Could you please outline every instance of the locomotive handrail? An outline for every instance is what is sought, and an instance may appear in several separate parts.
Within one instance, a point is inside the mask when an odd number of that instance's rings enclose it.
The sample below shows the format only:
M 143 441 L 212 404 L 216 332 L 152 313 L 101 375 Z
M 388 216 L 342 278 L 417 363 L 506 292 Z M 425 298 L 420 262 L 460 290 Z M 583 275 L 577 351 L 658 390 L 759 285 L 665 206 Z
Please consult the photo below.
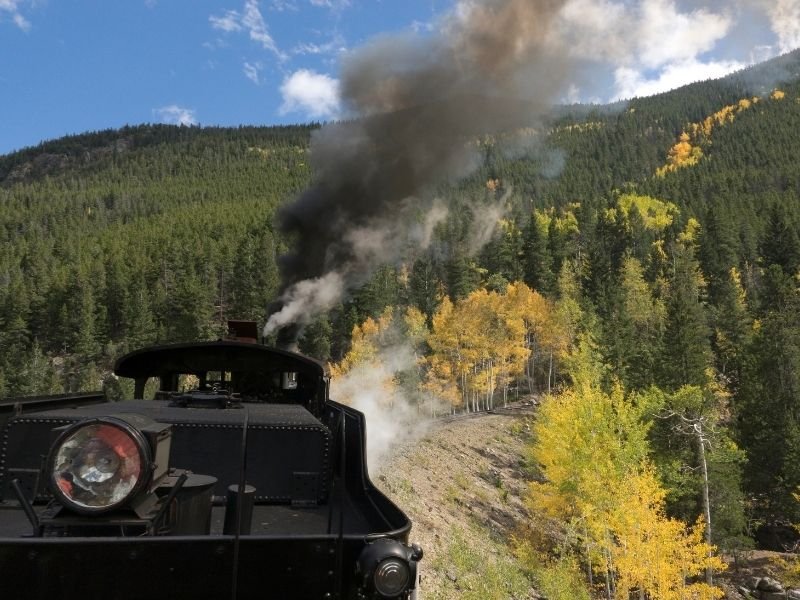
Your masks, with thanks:
M 94 391 L 92 392 L 66 393 L 46 395 L 24 396 L 0 398 L 0 413 L 7 412 L 13 412 L 17 405 L 25 407 L 34 407 L 38 410 L 43 406 L 51 406 L 55 408 L 80 403 L 85 400 L 95 403 L 107 402 L 103 391 Z

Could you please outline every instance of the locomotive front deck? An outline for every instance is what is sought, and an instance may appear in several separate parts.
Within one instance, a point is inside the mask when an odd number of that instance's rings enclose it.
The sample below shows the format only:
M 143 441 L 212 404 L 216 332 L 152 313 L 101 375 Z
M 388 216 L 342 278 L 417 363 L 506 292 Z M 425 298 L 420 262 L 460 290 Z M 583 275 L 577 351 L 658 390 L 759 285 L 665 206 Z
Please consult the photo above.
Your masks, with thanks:
M 117 362 L 115 373 L 135 379 L 135 400 L 17 414 L 0 432 L 0 590 L 4 599 L 101 598 L 110 600 L 204 598 L 351 599 L 415 597 L 419 549 L 408 545 L 410 520 L 369 481 L 366 465 L 364 416 L 327 398 L 327 376 L 321 364 L 299 355 L 254 344 L 221 341 L 160 347 L 133 353 Z M 155 399 L 142 399 L 156 380 Z M 182 390 L 189 380 L 197 389 Z

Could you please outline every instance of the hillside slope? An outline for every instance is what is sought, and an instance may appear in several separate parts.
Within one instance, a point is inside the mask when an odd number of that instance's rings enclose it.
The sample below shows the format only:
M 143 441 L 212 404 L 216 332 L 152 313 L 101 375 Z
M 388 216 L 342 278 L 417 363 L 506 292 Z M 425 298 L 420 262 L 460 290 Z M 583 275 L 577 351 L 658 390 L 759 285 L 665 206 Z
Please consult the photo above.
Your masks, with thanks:
M 433 423 L 420 439 L 396 449 L 384 465 L 372 475 L 372 480 L 404 509 L 413 521 L 412 540 L 420 544 L 425 552 L 421 582 L 424 598 L 438 600 L 486 600 L 506 598 L 538 598 L 526 575 L 522 565 L 511 553 L 511 539 L 528 516 L 522 501 L 529 476 L 525 460 L 525 446 L 529 439 L 528 413 L 522 414 L 496 414 Z

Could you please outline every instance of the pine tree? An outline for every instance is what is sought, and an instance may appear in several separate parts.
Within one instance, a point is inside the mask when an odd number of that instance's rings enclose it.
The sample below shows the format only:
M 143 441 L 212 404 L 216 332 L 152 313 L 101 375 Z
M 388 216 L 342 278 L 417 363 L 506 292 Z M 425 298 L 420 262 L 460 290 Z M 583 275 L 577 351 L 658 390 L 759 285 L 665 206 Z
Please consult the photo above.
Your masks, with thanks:
M 425 314 L 429 322 L 444 292 L 444 287 L 430 258 L 425 255 L 414 261 L 408 280 L 408 302 L 417 308 Z
M 671 282 L 667 302 L 667 317 L 664 338 L 664 347 L 660 368 L 660 381 L 666 389 L 675 390 L 684 385 L 693 385 L 704 386 L 707 381 L 707 369 L 711 366 L 712 357 L 709 339 L 710 335 L 704 299 L 704 282 L 692 249 L 687 245 L 677 247 L 674 258 L 674 274 Z
M 322 315 L 306 326 L 299 341 L 299 348 L 302 353 L 324 362 L 329 360 L 331 356 L 331 339 L 332 327 L 327 315 Z
M 793 521 L 800 519 L 800 512 L 792 496 L 800 482 L 800 381 L 800 305 L 796 293 L 785 288 L 795 289 L 778 265 L 773 265 L 766 275 L 778 293 L 768 304 L 773 307 L 764 318 L 756 322 L 754 335 L 746 351 L 743 372 L 736 400 L 739 434 L 743 448 L 747 454 L 747 465 L 745 483 L 748 490 L 757 499 L 760 513 L 771 516 L 784 515 Z
M 653 372 L 662 353 L 661 349 L 666 317 L 666 310 L 663 301 L 654 297 L 649 285 L 645 279 L 643 268 L 637 259 L 630 257 L 623 260 L 620 278 L 619 291 L 619 301 L 611 307 L 612 313 L 606 322 L 603 336 L 606 341 L 607 352 L 617 377 L 627 385 L 628 389 L 635 390 L 643 389 L 651 384 Z
M 555 279 L 552 271 L 553 261 L 548 245 L 547 227 L 548 220 L 539 215 L 535 210 L 531 215 L 530 219 L 523 232 L 524 280 L 527 285 L 540 293 L 547 295 L 552 294 L 554 290 Z
M 761 243 L 761 254 L 764 267 L 768 267 L 772 265 L 779 265 L 784 273 L 794 275 L 800 266 L 800 238 L 796 225 L 791 219 L 785 206 L 781 204 L 775 203 L 770 207 L 766 228 Z

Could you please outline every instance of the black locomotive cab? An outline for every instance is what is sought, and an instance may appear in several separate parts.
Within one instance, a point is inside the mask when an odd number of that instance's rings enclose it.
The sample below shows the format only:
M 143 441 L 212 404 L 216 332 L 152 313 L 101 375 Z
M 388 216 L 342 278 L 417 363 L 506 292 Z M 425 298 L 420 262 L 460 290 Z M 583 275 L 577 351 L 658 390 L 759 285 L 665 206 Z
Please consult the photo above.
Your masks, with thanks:
M 328 376 L 322 363 L 295 353 L 241 341 L 219 341 L 154 347 L 127 354 L 116 363 L 115 375 L 133 380 L 133 399 L 117 402 L 62 403 L 50 401 L 46 410 L 23 410 L 20 402 L 0 434 L 0 597 L 4 599 L 161 599 L 403 599 L 416 598 L 420 549 L 408 543 L 411 524 L 405 514 L 370 482 L 366 464 L 364 415 L 328 398 Z

